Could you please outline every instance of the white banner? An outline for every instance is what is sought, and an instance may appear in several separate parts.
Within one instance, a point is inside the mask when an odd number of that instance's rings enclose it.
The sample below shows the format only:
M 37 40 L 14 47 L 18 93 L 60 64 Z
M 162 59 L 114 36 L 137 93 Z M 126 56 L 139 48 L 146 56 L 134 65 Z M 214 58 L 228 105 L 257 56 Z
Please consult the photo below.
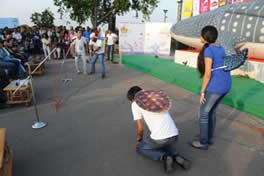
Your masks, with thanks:
M 141 54 L 146 53 L 144 54 L 161 55 L 166 55 L 166 56 L 170 55 L 171 40 L 170 29 L 172 25 L 173 24 L 167 23 L 151 23 L 139 24 L 121 23 L 119 29 L 119 41 L 120 49 L 123 54 Z
M 168 23 L 146 23 L 145 30 L 145 38 L 144 51 L 146 54 L 161 55 L 170 55 L 171 39 L 170 31 L 172 24 Z
M 193 16 L 196 16 L 200 14 L 200 0 L 193 0 Z
M 121 51 L 124 54 L 143 54 L 144 52 L 144 48 L 145 30 L 145 24 L 135 23 L 136 24 L 126 23 L 121 23 L 119 29 L 119 43 Z

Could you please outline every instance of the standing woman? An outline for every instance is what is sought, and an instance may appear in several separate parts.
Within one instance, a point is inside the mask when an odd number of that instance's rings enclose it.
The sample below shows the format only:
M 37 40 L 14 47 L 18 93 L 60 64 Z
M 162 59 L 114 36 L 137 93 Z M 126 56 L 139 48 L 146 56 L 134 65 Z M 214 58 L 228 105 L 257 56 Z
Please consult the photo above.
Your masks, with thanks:
M 64 47 L 63 48 L 65 56 L 67 54 L 68 54 L 67 57 L 68 58 L 70 53 L 68 53 L 68 51 L 70 47 L 70 39 L 67 31 L 66 30 L 63 37 L 63 41 Z
M 58 42 L 57 37 L 55 32 L 52 32 L 50 38 L 50 42 L 51 40 L 50 45 L 50 49 L 52 52 L 54 48 L 55 49 L 56 48 L 57 49 L 57 45 Z M 53 59 L 57 59 L 57 50 L 55 52 L 53 52 Z
M 220 69 L 213 71 L 212 69 L 223 66 L 224 62 L 225 51 L 223 47 L 217 45 L 216 42 L 218 35 L 217 29 L 212 26 L 207 26 L 202 29 L 200 37 L 201 41 L 204 45 L 198 57 L 197 67 L 201 77 L 203 81 L 201 89 L 199 118 L 200 122 L 200 140 L 194 140 L 189 143 L 193 148 L 204 150 L 208 150 L 208 146 L 213 144 L 213 140 L 216 123 L 216 110 L 219 104 L 225 95 L 230 91 L 232 82 L 230 72 Z
M 50 39 L 46 33 L 45 32 L 42 36 L 41 43 L 42 41 L 42 46 L 44 54 L 45 57 L 49 56 L 49 61 L 50 59 L 51 61 L 51 57 L 48 55 L 50 55 L 51 49 L 50 51 L 51 41 L 51 37 Z

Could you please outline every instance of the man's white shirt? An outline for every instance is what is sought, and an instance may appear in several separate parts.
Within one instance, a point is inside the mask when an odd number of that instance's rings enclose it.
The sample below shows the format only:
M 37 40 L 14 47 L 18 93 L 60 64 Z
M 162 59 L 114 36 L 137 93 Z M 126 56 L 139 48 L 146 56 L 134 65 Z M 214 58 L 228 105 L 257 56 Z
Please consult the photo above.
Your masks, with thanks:
M 78 56 L 79 55 L 84 55 L 85 53 L 85 49 L 86 39 L 83 37 L 79 38 L 81 39 L 76 38 L 73 43 L 75 46 L 75 50 Z
M 96 50 L 96 54 L 103 54 L 104 53 L 104 49 L 102 40 L 98 39 L 97 40 L 96 42 L 95 42 L 91 40 L 90 41 L 89 45 L 93 47 L 94 50 L 98 48 L 99 46 L 100 48 L 97 52 Z
M 137 102 L 133 102 L 132 105 L 132 111 L 133 117 L 135 121 L 138 120 L 144 119 L 144 120 L 148 127 L 151 133 L 150 137 L 155 140 L 159 140 L 168 138 L 179 135 L 178 134 L 178 130 L 169 112 L 155 113 L 147 111 L 139 107 L 136 103 Z
M 107 34 L 106 38 L 107 36 L 107 45 L 114 45 L 115 42 L 117 38 L 117 35 L 114 33 L 110 33 L 112 34 Z
M 12 35 L 12 37 L 16 39 L 16 40 L 20 42 L 22 39 L 22 35 L 20 33 L 16 32 L 15 34 L 15 31 Z

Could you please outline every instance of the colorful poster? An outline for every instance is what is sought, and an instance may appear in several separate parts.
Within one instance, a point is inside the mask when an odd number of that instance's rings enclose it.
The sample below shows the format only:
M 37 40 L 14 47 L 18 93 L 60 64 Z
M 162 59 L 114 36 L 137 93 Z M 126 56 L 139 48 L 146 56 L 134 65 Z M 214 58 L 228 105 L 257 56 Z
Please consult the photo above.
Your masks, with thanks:
M 232 3 L 244 2 L 243 1 L 245 0 L 233 0 Z
M 135 24 L 127 23 L 121 23 L 119 29 L 119 37 L 120 49 L 123 54 L 143 54 L 144 52 L 144 47 L 145 29 L 145 25 L 140 23 L 133 23 Z
M 192 2 L 193 4 L 192 0 L 187 0 L 185 1 L 184 2 L 183 15 L 184 19 L 190 18 L 192 15 Z
M 219 6 L 225 6 L 227 4 L 227 0 L 219 0 Z
M 145 26 L 145 33 L 144 52 L 146 54 L 158 55 L 162 55 L 169 56 L 170 54 L 171 42 L 171 38 L 170 31 L 172 24 L 168 23 L 146 23 Z
M 232 4 L 232 0 L 227 0 L 227 4 Z
M 196 16 L 200 14 L 200 0 L 193 0 L 193 16 Z
M 200 14 L 202 14 L 210 11 L 210 0 L 200 0 Z
M 214 10 L 218 8 L 219 7 L 219 3 L 218 0 L 210 0 L 210 10 Z

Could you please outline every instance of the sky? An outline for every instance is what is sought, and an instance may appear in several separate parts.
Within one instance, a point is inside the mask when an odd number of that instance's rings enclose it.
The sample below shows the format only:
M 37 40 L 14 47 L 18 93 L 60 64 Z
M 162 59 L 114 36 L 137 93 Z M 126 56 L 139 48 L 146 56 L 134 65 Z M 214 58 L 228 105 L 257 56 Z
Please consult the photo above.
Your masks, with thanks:
M 67 26 L 77 26 L 77 23 L 71 21 L 68 15 L 65 15 L 61 20 L 59 13 L 56 12 L 58 8 L 54 5 L 53 0 L 0 0 L 1 1 L 0 12 L 0 17 L 14 17 L 19 19 L 19 21 L 20 25 L 25 24 L 32 25 L 30 18 L 31 14 L 35 12 L 41 12 L 47 8 L 48 8 L 54 13 L 55 17 L 55 25 L 66 25 L 66 22 L 70 20 L 71 24 Z M 166 9 L 168 10 L 167 14 L 168 18 L 167 17 L 167 22 L 171 22 L 174 23 L 176 22 L 177 14 L 177 0 L 160 0 L 158 6 L 150 17 L 150 21 L 153 22 L 163 22 L 164 20 L 164 14 L 163 10 Z M 141 13 L 138 19 L 135 18 L 135 13 L 136 12 L 132 11 L 125 15 L 117 18 L 117 23 L 124 22 L 140 22 L 142 21 L 142 17 Z M 91 25 L 88 23 L 84 24 L 87 25 Z

